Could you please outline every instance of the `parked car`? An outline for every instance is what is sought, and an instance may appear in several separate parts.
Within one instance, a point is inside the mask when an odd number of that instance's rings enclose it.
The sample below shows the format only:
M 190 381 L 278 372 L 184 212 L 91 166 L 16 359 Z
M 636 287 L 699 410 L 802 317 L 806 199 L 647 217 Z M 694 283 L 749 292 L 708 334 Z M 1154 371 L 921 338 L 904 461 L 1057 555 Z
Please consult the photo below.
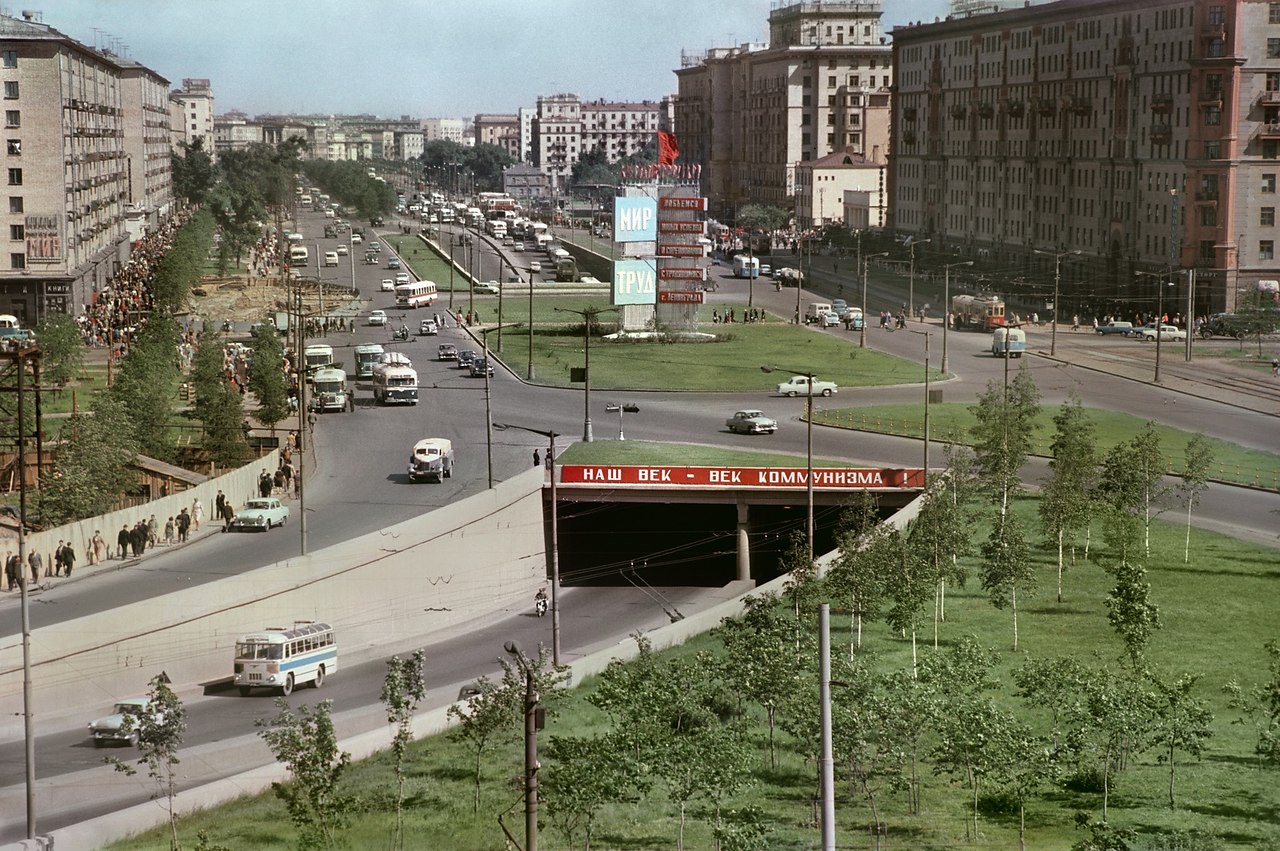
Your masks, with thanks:
M 434 320 L 435 319 L 424 319 L 420 321 L 419 330 L 419 335 L 431 336 L 438 334 L 438 329 Z
M 415 443 L 412 449 L 407 472 L 411 482 L 426 481 L 442 482 L 444 478 L 451 478 L 454 466 L 454 453 L 450 440 L 442 438 L 426 438 Z
M 395 281 L 391 278 L 385 278 L 381 280 L 380 290 L 384 292 L 394 292 L 395 286 Z
M 1135 328 L 1131 322 L 1123 321 L 1113 321 L 1102 324 L 1096 325 L 1096 333 L 1101 336 L 1112 335 L 1120 335 L 1129 336 Z
M 800 395 L 817 394 L 828 397 L 839 391 L 837 385 L 833 382 L 818 379 L 814 377 L 811 386 L 809 376 L 794 376 L 789 379 L 776 385 L 777 394 L 793 397 Z
M 749 434 L 773 434 L 777 429 L 777 421 L 765 415 L 761 410 L 740 410 L 726 420 L 726 425 L 731 432 Z
M 487 374 L 491 378 L 494 374 L 494 368 L 491 362 L 487 359 L 483 357 L 474 357 L 469 364 L 469 368 L 471 377 L 483 377 Z
M 494 281 L 476 282 L 473 285 L 473 292 L 478 293 L 496 295 L 500 294 L 500 288 L 498 282 Z
M 462 350 L 457 352 L 456 360 L 458 368 L 469 369 L 473 361 L 478 358 L 478 354 L 472 350 Z
M 452 344 L 439 344 L 437 352 L 437 357 L 439 361 L 444 361 L 457 360 L 458 353 L 456 345 Z
M 139 719 L 148 714 L 157 722 L 162 722 L 163 716 L 159 713 L 153 712 L 150 699 L 145 696 L 118 701 L 114 706 L 111 714 L 94 720 L 88 725 L 95 747 L 100 747 L 107 742 L 118 742 L 136 746 L 140 738 Z
M 1186 341 L 1186 332 L 1181 328 L 1166 324 L 1159 327 L 1159 335 L 1161 342 L 1172 341 Z M 1134 331 L 1133 336 L 1143 341 L 1155 341 L 1157 337 L 1157 323 L 1149 323 Z
M 272 497 L 260 497 L 248 500 L 244 508 L 233 517 L 230 525 L 231 531 L 266 531 L 275 526 L 283 526 L 289 517 L 289 508 L 281 503 L 279 499 Z
M 368 318 L 368 325 L 373 326 L 386 326 L 388 319 L 387 314 L 383 309 L 372 310 Z

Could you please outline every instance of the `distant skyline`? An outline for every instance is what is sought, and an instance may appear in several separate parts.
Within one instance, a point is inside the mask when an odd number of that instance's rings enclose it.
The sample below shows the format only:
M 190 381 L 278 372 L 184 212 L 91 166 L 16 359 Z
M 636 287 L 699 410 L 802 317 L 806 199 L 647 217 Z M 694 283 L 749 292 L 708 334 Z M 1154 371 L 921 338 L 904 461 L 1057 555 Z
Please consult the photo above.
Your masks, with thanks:
M 294 0 L 51 0 L 4 8 L 12 17 L 32 8 L 46 24 L 83 43 L 123 54 L 179 85 L 183 78 L 209 78 L 213 88 L 216 112 L 327 114 L 367 113 L 386 118 L 472 117 L 477 113 L 512 113 L 541 96 L 569 91 L 586 100 L 657 100 L 674 92 L 682 53 L 766 41 L 769 10 L 788 0 L 650 0 L 637 4 L 608 0 Z M 947 0 L 892 0 L 882 3 L 884 30 L 947 14 Z

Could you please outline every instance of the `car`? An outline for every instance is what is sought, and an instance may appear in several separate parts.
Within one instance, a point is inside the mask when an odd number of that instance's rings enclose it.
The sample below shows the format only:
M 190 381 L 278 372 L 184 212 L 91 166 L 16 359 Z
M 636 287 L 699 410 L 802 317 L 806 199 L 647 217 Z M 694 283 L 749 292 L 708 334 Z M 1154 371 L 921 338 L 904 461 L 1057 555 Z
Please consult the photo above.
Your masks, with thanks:
M 1159 335 L 1161 342 L 1170 341 L 1185 341 L 1187 335 L 1185 331 L 1175 326 L 1164 324 L 1159 327 Z M 1157 337 L 1157 323 L 1149 323 L 1134 330 L 1132 336 L 1144 341 L 1155 341 Z
M 776 385 L 777 394 L 792 397 L 799 395 L 817 394 L 828 397 L 839 391 L 837 385 L 833 382 L 813 378 L 812 383 L 809 376 L 798 375 Z
M 125 699 L 115 703 L 111 714 L 94 720 L 88 725 L 95 747 L 99 747 L 108 742 L 117 742 L 136 746 L 140 737 L 140 727 L 138 720 L 149 713 L 155 723 L 163 723 L 163 714 L 153 711 L 150 698 L 142 697 Z
M 358 233 L 353 232 L 351 235 L 350 240 L 352 244 L 362 244 L 363 240 L 362 236 Z
M 402 271 L 397 273 L 394 280 L 396 285 L 411 283 L 412 279 L 409 273 Z
M 336 251 L 331 252 L 325 252 L 323 258 L 325 267 L 338 266 L 338 255 Z
M 863 313 L 860 307 L 850 307 L 841 313 L 841 320 L 845 323 L 847 330 L 862 330 L 864 319 Z
M 401 264 L 400 260 L 397 256 L 391 255 L 387 261 L 387 268 L 390 270 L 397 270 L 401 268 Z
M 382 249 L 380 242 L 375 240 L 368 243 L 368 249 L 373 252 L 380 253 Z
M 365 259 L 365 264 L 378 264 L 379 262 L 377 253 L 372 252 L 366 252 Z
M 473 350 L 460 350 L 457 354 L 457 367 L 465 369 L 469 369 L 472 362 L 479 357 L 478 353 Z
M 1199 332 L 1202 337 L 1206 339 L 1216 336 L 1222 336 L 1243 339 L 1247 329 L 1247 323 L 1244 317 L 1230 313 L 1220 313 L 1210 316 L 1201 326 Z
M 383 278 L 380 285 L 380 290 L 384 292 L 394 292 L 395 286 L 395 281 L 391 278 Z
M 487 282 L 475 282 L 473 285 L 473 292 L 478 293 L 496 295 L 500 294 L 500 287 L 497 281 L 489 281 Z
M 372 310 L 368 318 L 368 325 L 373 326 L 386 326 L 388 319 L 387 314 L 383 309 Z
M 415 443 L 412 449 L 407 472 L 410 482 L 427 481 L 442 482 L 444 478 L 452 477 L 454 466 L 454 453 L 450 440 L 442 438 L 426 438 Z
M 483 377 L 487 374 L 491 378 L 494 374 L 494 368 L 492 364 L 489 360 L 483 357 L 474 357 L 469 364 L 469 368 L 471 377 Z
M 456 345 L 452 344 L 439 344 L 437 351 L 437 359 L 440 361 L 456 361 L 458 356 L 458 351 Z
M 509 236 L 503 238 L 503 246 L 514 246 L 514 239 Z
M 529 266 L 530 273 L 541 273 L 542 269 L 540 261 L 532 261 Z
M 837 327 L 840 323 L 840 318 L 838 314 L 832 311 L 829 311 L 821 315 L 819 324 L 823 327 Z
M 762 263 L 759 269 L 759 276 L 766 276 L 771 274 L 772 268 L 770 264 L 766 264 Z
M 230 525 L 231 531 L 266 531 L 276 526 L 283 526 L 289 517 L 289 508 L 273 497 L 250 498 L 241 511 L 235 514 Z
M 336 253 L 341 256 L 349 256 L 349 247 L 345 244 L 339 244 L 336 248 Z
M 840 298 L 831 299 L 831 312 L 841 318 L 848 309 L 848 304 L 844 299 Z
M 726 425 L 731 432 L 749 434 L 773 434 L 777 429 L 777 421 L 765 415 L 761 410 L 739 410 L 726 420 Z
M 519 252 L 523 252 L 525 249 L 525 243 L 522 241 L 515 241 L 512 247 L 514 251 Z
M 423 335 L 430 336 L 438 334 L 438 329 L 434 320 L 435 319 L 424 319 L 420 321 L 419 330 L 419 335 Z
M 1100 336 L 1117 335 L 1129 336 L 1134 331 L 1134 327 L 1131 322 L 1123 321 L 1113 321 L 1097 325 L 1095 329 L 1096 334 Z

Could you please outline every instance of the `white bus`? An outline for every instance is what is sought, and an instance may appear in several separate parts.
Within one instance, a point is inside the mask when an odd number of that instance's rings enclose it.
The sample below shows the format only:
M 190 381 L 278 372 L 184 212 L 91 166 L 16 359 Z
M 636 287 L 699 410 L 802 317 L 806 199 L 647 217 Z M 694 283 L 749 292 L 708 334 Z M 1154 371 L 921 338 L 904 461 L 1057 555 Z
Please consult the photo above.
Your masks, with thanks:
M 309 374 L 317 370 L 330 367 L 334 363 L 332 346 L 325 344 L 308 344 L 304 350 L 305 369 Z
M 334 630 L 329 624 L 307 621 L 296 621 L 292 628 L 270 627 L 263 631 L 244 635 L 235 644 L 234 681 L 242 696 L 248 696 L 252 688 L 276 688 L 285 696 L 291 694 L 295 686 L 309 682 L 319 689 L 327 676 L 336 670 L 338 653 Z
M 380 405 L 399 404 L 416 405 L 418 400 L 417 372 L 411 367 L 387 364 L 380 364 L 373 370 L 373 394 L 375 403 Z
M 437 301 L 438 295 L 436 285 L 430 281 L 419 281 L 395 285 L 396 307 L 415 309 L 421 307 L 429 307 Z
M 355 350 L 356 374 L 358 378 L 371 378 L 374 366 L 384 352 L 382 344 L 371 343 L 358 345 Z
M 317 412 L 343 412 L 347 407 L 346 372 L 340 368 L 325 367 L 314 372 L 310 408 Z
M 733 273 L 735 278 L 758 278 L 760 275 L 760 263 L 759 258 L 749 255 L 739 254 L 734 257 Z
M 306 246 L 294 244 L 289 248 L 289 261 L 291 266 L 304 266 L 308 265 L 309 259 L 309 252 Z

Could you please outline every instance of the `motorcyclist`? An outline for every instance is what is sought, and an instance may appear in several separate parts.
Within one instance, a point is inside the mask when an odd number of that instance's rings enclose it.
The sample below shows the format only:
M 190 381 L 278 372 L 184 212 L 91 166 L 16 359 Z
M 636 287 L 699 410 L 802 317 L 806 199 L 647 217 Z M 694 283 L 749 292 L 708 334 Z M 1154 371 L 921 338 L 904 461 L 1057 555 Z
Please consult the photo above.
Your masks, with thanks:
M 545 587 L 540 589 L 535 596 L 535 611 L 540 616 L 546 612 L 548 603 L 548 599 Z

